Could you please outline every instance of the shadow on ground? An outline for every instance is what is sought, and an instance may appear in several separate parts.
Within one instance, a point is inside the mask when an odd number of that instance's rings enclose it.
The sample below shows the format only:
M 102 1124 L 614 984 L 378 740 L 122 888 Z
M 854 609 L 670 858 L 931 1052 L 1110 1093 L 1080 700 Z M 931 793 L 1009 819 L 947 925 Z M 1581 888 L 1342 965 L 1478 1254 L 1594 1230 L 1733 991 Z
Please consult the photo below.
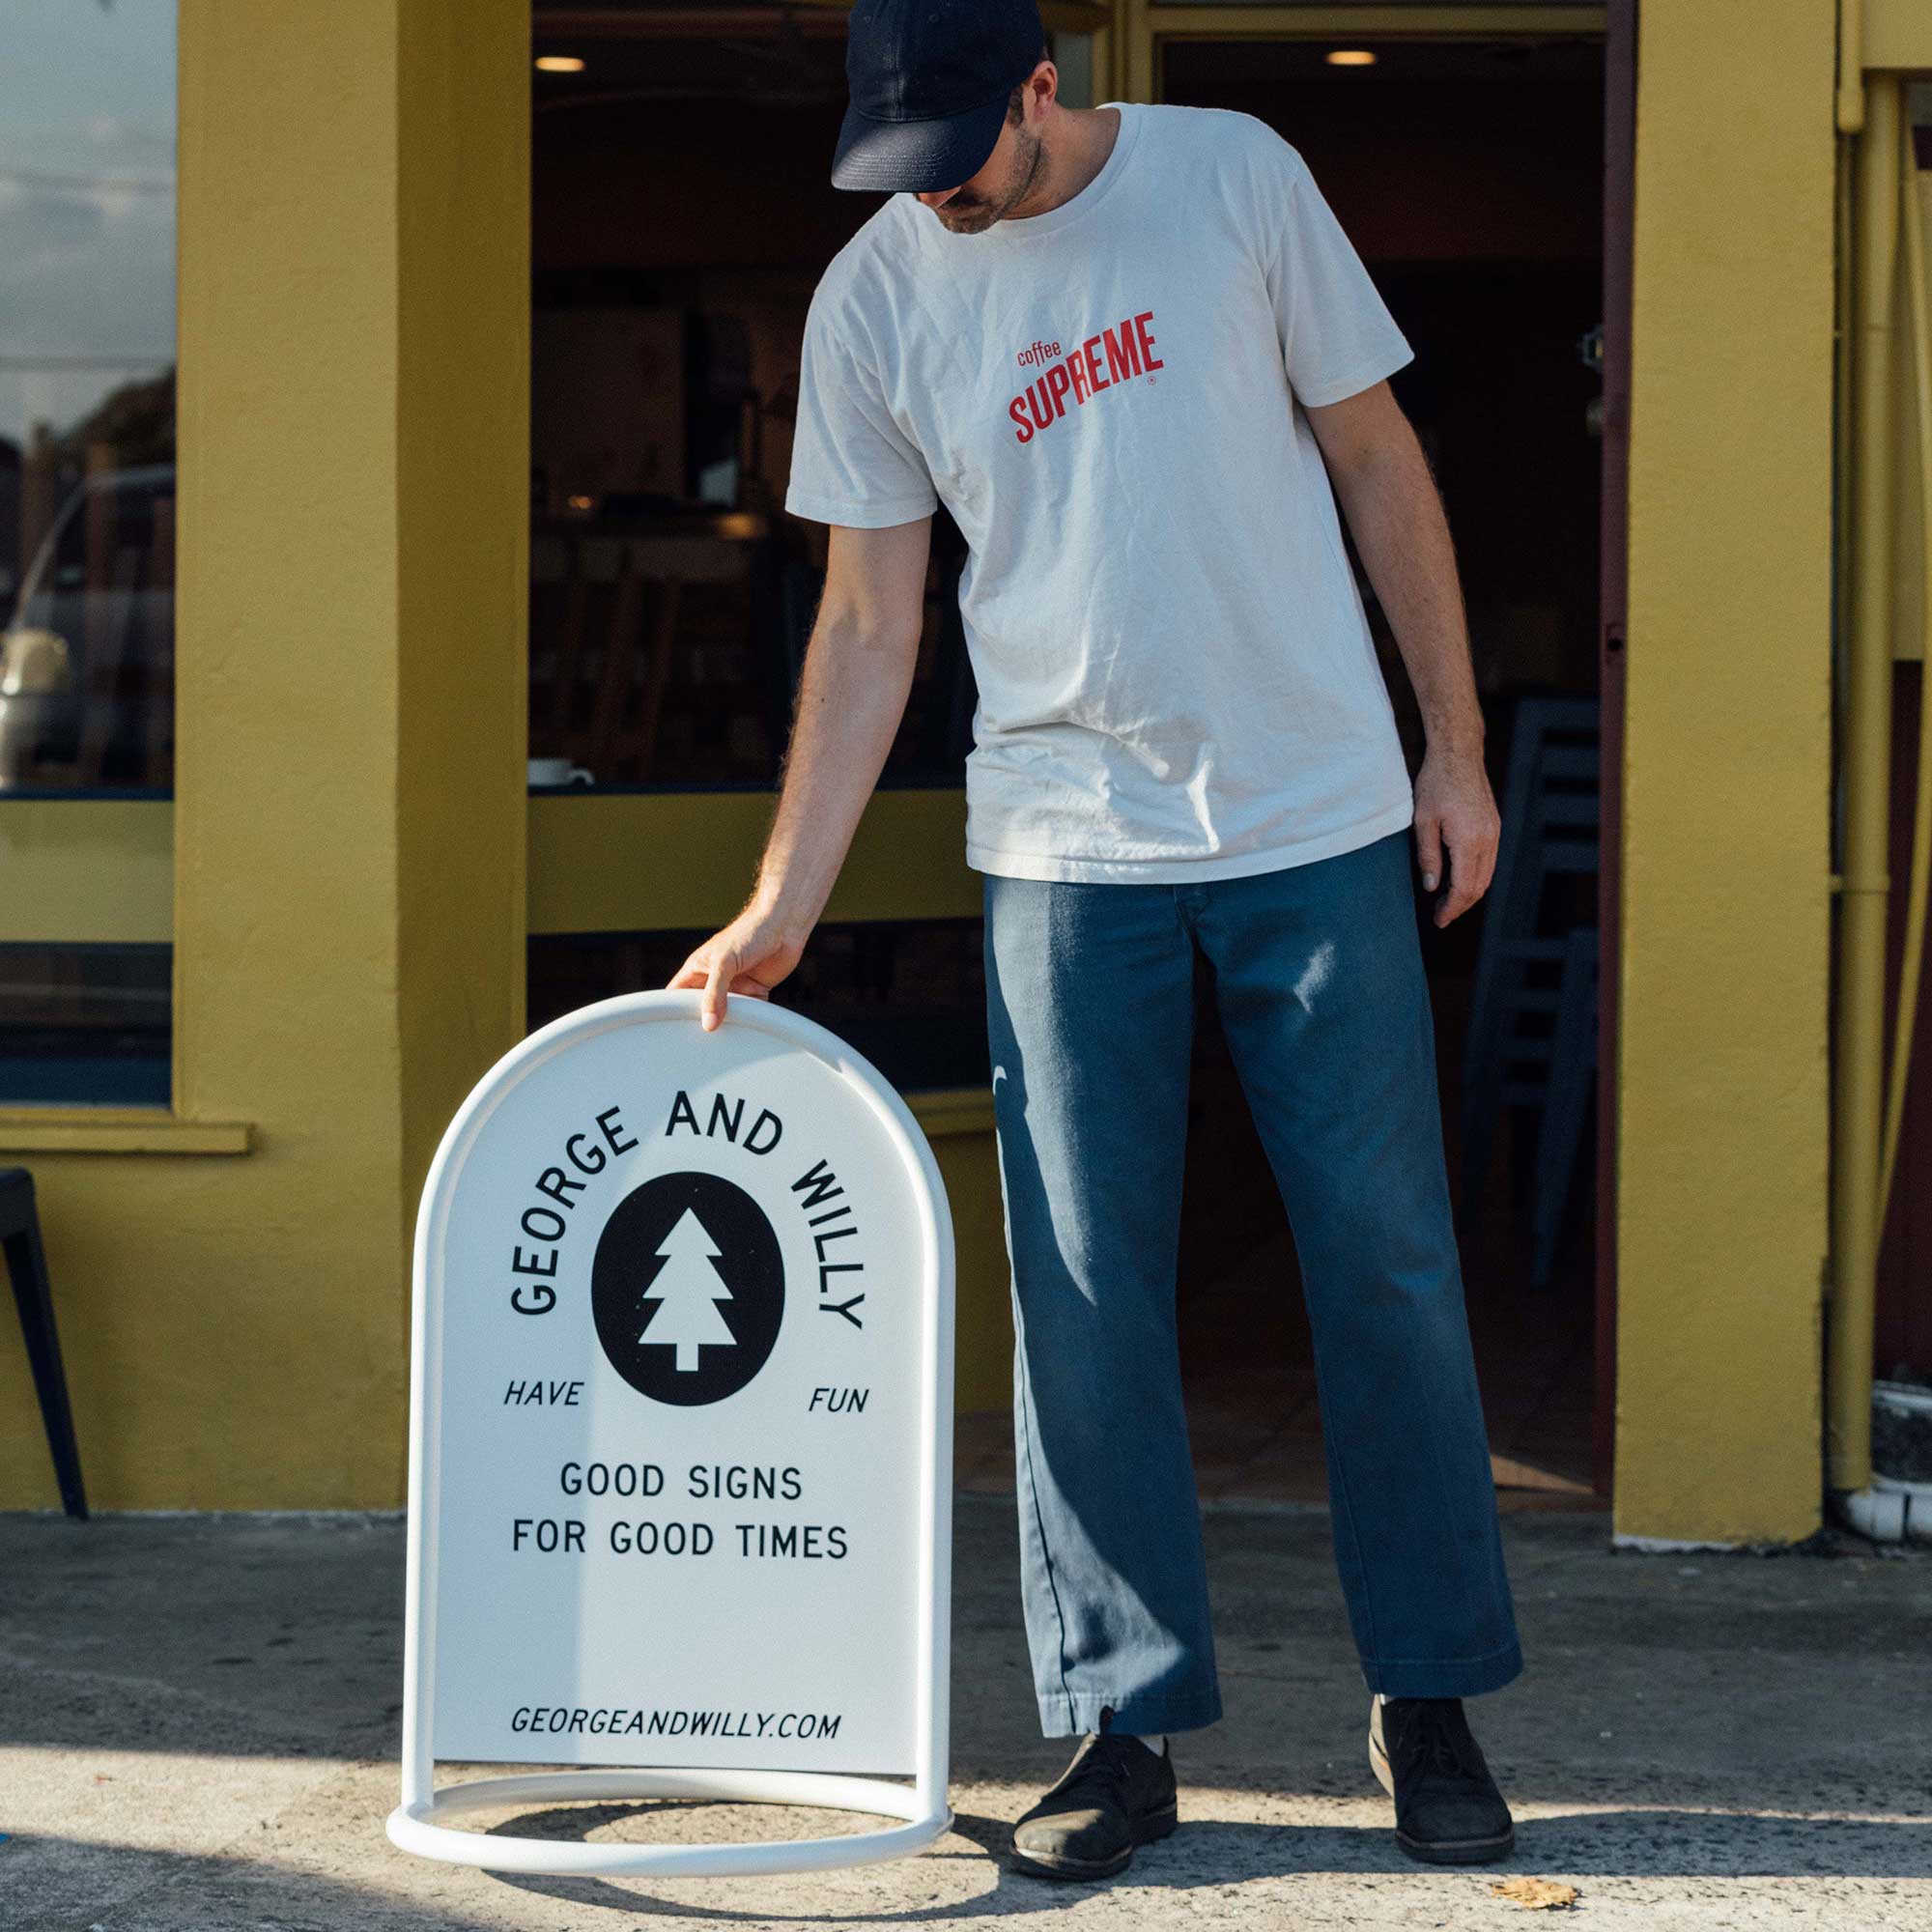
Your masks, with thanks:
M 1519 1819 L 1519 1851 L 1506 1866 L 1470 1872 L 1416 1867 L 1398 1854 L 1363 1755 L 1367 1713 L 1321 1515 L 1212 1512 L 1207 1521 L 1224 1719 L 1175 1740 L 1183 1826 L 1110 1885 L 1054 1885 L 1009 1866 L 1006 1825 L 1064 1768 L 1072 1741 L 1042 1738 L 1020 1622 L 1011 1500 L 961 1501 L 955 1516 L 952 1832 L 922 1855 L 884 1865 L 756 1880 L 588 1880 L 497 1875 L 405 1857 L 382 1833 L 397 1789 L 403 1533 L 397 1519 L 0 1518 L 0 1922 L 24 1932 L 443 1932 L 578 1927 L 622 1914 L 663 1926 L 947 1924 L 1063 1911 L 1097 1926 L 1282 1926 L 1496 1923 L 1489 1884 L 1507 1871 L 1569 1879 L 1597 1924 L 1918 1928 L 1932 1923 L 1932 1821 L 1922 1734 L 1932 1696 L 1932 1563 L 1840 1541 L 1827 1554 L 1640 1556 L 1612 1550 L 1602 1517 L 1516 1517 L 1505 1530 L 1528 1668 L 1516 1686 L 1471 1708 Z M 499 1833 L 668 1843 L 834 1833 L 861 1828 L 854 1814 L 655 1802 L 526 1810 L 480 1820 Z
M 1932 1820 L 1821 1819 L 1698 1811 L 1642 1810 L 1558 1815 L 1528 1819 L 1520 1831 L 1516 1854 L 1490 1875 L 1555 1870 L 1568 1877 L 1807 1878 L 1851 1873 L 1879 1878 L 1932 1879 Z M 1409 1874 L 1416 1870 L 1381 1826 L 1264 1826 L 1184 1815 L 1179 1835 L 1137 1854 L 1134 1882 L 1143 1889 L 1213 1888 L 1251 1878 L 1360 1873 Z M 876 1912 L 867 1922 L 922 1924 L 1060 1911 L 1071 1895 L 1103 1888 L 1039 1880 L 1008 1865 L 1008 1819 L 960 1812 L 952 1828 L 998 1875 L 994 1888 L 962 1906 Z M 611 1826 L 647 1826 L 662 1804 L 571 1806 L 522 1814 L 497 1829 L 511 1835 L 574 1840 L 594 1833 L 648 1841 L 650 1830 L 611 1832 Z M 687 1903 L 651 1898 L 606 1881 L 492 1873 L 514 1889 L 592 1908 L 696 1921 L 705 1916 Z M 971 1860 L 976 1856 L 942 1841 L 927 1858 Z M 800 1923 L 823 1922 L 809 1909 L 797 1915 Z

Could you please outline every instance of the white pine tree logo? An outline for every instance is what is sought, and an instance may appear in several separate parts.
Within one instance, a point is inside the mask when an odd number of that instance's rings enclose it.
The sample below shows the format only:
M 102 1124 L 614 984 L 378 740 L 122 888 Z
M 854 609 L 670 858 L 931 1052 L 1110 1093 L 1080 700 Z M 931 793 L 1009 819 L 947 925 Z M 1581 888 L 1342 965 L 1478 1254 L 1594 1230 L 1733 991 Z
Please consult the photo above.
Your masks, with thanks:
M 716 1304 L 734 1298 L 713 1264 L 720 1252 L 695 1211 L 687 1208 L 656 1252 L 667 1262 L 641 1298 L 663 1304 L 639 1338 L 639 1344 L 676 1347 L 675 1369 L 680 1372 L 698 1370 L 700 1346 L 735 1346 L 736 1341 Z

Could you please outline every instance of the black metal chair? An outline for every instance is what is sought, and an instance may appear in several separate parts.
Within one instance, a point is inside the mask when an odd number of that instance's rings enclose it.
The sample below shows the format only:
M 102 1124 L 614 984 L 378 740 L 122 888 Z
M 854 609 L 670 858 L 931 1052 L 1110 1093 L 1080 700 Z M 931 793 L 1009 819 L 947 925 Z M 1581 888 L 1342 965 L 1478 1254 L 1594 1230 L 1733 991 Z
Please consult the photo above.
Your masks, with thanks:
M 82 1520 L 88 1516 L 75 1435 L 61 1357 L 31 1175 L 23 1168 L 0 1168 L 0 1248 L 4 1250 L 63 1504 L 69 1516 Z

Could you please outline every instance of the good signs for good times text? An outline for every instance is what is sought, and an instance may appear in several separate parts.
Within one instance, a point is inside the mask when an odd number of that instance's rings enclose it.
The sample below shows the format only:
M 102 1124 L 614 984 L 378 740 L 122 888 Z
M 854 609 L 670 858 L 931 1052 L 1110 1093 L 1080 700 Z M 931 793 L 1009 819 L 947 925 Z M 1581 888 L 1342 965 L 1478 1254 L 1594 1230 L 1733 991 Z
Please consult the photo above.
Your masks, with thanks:
M 923 1296 L 917 1202 L 907 1162 L 863 1092 L 817 1057 L 751 1030 L 656 1024 L 614 1029 L 567 1047 L 526 1073 L 487 1117 L 464 1161 L 444 1221 L 436 1525 L 436 1755 L 475 1760 L 906 1772 L 913 1770 Z

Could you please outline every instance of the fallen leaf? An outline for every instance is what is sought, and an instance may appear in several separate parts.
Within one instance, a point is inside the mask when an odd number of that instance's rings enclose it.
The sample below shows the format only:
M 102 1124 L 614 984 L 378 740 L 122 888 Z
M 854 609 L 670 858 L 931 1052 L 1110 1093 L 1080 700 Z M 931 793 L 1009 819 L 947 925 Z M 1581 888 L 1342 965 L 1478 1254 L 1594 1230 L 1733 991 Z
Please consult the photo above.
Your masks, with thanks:
M 1575 1887 L 1555 1881 L 1526 1876 L 1513 1878 L 1491 1885 L 1492 1894 L 1509 1900 L 1526 1910 L 1566 1909 L 1575 1904 L 1579 1894 Z

